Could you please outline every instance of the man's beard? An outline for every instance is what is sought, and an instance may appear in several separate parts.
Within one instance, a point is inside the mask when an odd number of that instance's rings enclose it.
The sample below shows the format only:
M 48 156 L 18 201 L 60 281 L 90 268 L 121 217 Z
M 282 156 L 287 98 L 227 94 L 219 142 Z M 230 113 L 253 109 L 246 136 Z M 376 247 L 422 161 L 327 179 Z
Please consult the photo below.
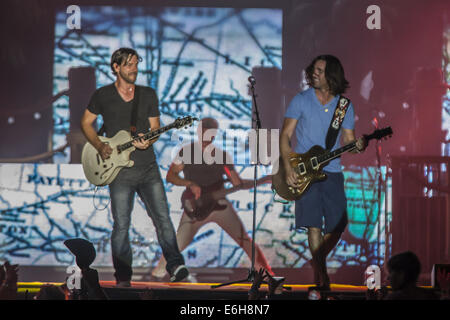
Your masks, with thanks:
M 311 82 L 311 86 L 316 89 L 320 89 L 322 86 L 322 85 L 318 79 L 314 79 L 314 77 Z
M 322 83 L 319 81 L 311 81 L 311 85 L 310 86 L 315 89 L 320 90 L 328 90 L 329 92 L 330 88 L 328 82 Z
M 137 77 L 137 73 L 124 74 L 123 72 L 120 72 L 120 75 L 124 81 L 130 84 L 134 84 L 137 78 Z M 136 75 L 135 77 L 133 77 L 131 76 L 134 74 Z

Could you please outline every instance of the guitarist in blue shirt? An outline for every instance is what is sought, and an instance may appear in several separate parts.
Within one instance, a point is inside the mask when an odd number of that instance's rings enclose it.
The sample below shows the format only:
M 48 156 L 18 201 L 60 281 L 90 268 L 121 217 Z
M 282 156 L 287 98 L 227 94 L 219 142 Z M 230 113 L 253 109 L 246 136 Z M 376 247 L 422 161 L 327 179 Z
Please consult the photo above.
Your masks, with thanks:
M 289 160 L 291 152 L 304 153 L 316 144 L 324 148 L 337 104 L 340 100 L 340 95 L 344 93 L 348 87 L 348 82 L 345 78 L 343 68 L 340 62 L 336 57 L 329 55 L 322 55 L 315 58 L 306 70 L 307 81 L 310 88 L 296 95 L 290 103 L 286 112 L 280 136 L 280 153 L 286 172 L 286 184 L 292 187 L 298 187 L 298 174 L 291 166 Z M 309 247 L 312 257 L 312 264 L 314 272 L 314 281 L 317 286 L 325 290 L 329 290 L 330 284 L 326 266 L 326 257 L 336 245 L 347 224 L 346 201 L 344 186 L 344 178 L 341 171 L 340 158 L 336 158 L 323 168 L 328 178 L 323 181 L 313 183 L 300 199 L 295 201 L 295 220 L 297 229 L 307 229 Z M 345 144 L 355 141 L 353 105 L 350 103 L 343 118 L 332 150 L 339 148 L 341 141 Z M 364 138 L 358 138 L 355 152 L 360 152 L 364 150 L 367 144 Z M 293 151 L 289 143 L 295 131 L 297 146 Z
M 167 269 L 171 277 L 171 281 L 180 281 L 187 277 L 189 273 L 184 264 L 184 259 L 177 246 L 175 230 L 170 218 L 166 194 L 152 145 L 157 139 L 151 141 L 142 139 L 132 142 L 136 150 L 131 153 L 130 158 L 135 164 L 131 167 L 124 167 L 110 185 L 111 209 L 114 222 L 111 237 L 112 256 L 117 286 L 122 287 L 129 287 L 132 274 L 132 253 L 129 237 L 129 230 L 133 206 L 136 193 L 140 196 L 145 205 L 148 214 L 154 223 L 159 243 L 168 262 Z M 160 127 L 160 116 L 156 92 L 152 88 L 135 85 L 138 72 L 138 64 L 141 59 L 135 50 L 128 48 L 120 48 L 113 53 L 110 66 L 117 79 L 114 83 L 100 88 L 95 91 L 81 120 L 81 128 L 90 144 L 95 147 L 103 160 L 110 157 L 113 150 L 108 144 L 103 142 L 98 138 L 97 133 L 92 126 L 100 113 L 103 118 L 106 137 L 112 137 L 121 130 L 126 130 L 138 136 L 143 136 L 150 128 L 154 130 Z

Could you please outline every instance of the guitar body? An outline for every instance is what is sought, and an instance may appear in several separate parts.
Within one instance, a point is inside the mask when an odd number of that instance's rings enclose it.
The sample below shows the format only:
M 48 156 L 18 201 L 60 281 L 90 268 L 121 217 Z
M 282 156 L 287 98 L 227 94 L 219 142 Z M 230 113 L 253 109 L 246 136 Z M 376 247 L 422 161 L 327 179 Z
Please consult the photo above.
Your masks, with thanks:
M 132 147 L 119 152 L 117 146 L 126 142 L 132 139 L 130 133 L 124 130 L 120 130 L 114 137 L 110 138 L 99 136 L 101 141 L 109 144 L 113 151 L 109 159 L 103 160 L 98 152 L 88 141 L 83 148 L 81 159 L 84 172 L 86 177 L 89 182 L 97 186 L 102 186 L 110 184 L 115 178 L 119 172 L 124 167 L 130 167 L 134 165 L 134 161 L 130 160 L 130 154 L 136 149 Z
M 103 160 L 97 150 L 88 142 L 83 147 L 81 159 L 85 176 L 89 182 L 97 186 L 102 186 L 110 184 L 114 180 L 121 169 L 125 167 L 133 167 L 134 161 L 130 160 L 130 154 L 136 149 L 133 145 L 133 141 L 144 139 L 145 140 L 152 140 L 159 136 L 163 133 L 171 129 L 191 126 L 194 121 L 199 120 L 194 117 L 188 116 L 183 118 L 177 119 L 171 124 L 151 131 L 139 137 L 133 138 L 129 132 L 125 130 L 120 130 L 113 138 L 108 138 L 101 136 L 97 137 L 103 142 L 109 144 L 113 151 L 108 159 Z
M 326 164 L 326 163 L 319 164 L 317 160 L 318 156 L 323 154 L 327 151 L 319 146 L 313 146 L 308 152 L 301 154 L 291 153 L 289 161 L 291 166 L 297 173 L 299 177 L 298 182 L 299 188 L 293 188 L 286 183 L 286 170 L 283 162 L 281 158 L 278 161 L 278 171 L 272 176 L 272 188 L 283 198 L 290 201 L 298 200 L 306 191 L 312 183 L 326 179 L 326 174 L 321 171 Z
M 227 206 L 219 203 L 219 200 L 224 199 L 227 194 L 246 189 L 250 189 L 254 187 L 254 182 L 249 183 L 245 183 L 226 189 L 223 186 L 223 180 L 205 187 L 201 187 L 201 195 L 197 201 L 189 188 L 186 188 L 181 197 L 182 207 L 190 218 L 199 221 L 206 219 L 212 211 L 223 211 Z M 256 185 L 258 185 L 272 181 L 272 176 L 266 176 L 256 180 Z
M 222 189 L 223 181 L 206 187 L 201 187 L 201 196 L 196 200 L 193 194 L 189 188 L 184 191 L 181 198 L 182 206 L 189 217 L 194 220 L 201 221 L 205 219 L 209 216 L 211 212 L 224 210 L 228 206 L 219 204 L 218 200 L 215 196 L 214 192 Z

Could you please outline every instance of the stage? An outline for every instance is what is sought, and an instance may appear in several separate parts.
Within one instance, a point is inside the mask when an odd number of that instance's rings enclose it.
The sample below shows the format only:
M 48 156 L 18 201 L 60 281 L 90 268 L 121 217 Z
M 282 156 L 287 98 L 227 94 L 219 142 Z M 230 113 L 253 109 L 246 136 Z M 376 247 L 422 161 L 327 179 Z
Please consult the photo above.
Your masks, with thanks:
M 248 292 L 251 287 L 251 283 L 246 281 L 249 269 L 244 268 L 189 268 L 192 282 L 185 282 L 171 283 L 167 275 L 159 281 L 152 278 L 150 268 L 137 267 L 133 269 L 133 275 L 130 288 L 115 288 L 114 269 L 111 267 L 97 267 L 92 267 L 98 271 L 100 283 L 108 297 L 113 300 L 140 300 L 140 294 L 151 291 L 154 299 L 161 300 L 248 300 Z M 69 275 L 64 267 L 22 266 L 19 271 L 18 294 L 19 299 L 32 299 L 42 287 L 49 284 L 59 286 Z M 276 277 L 285 277 L 282 294 L 276 296 L 276 300 L 308 300 L 308 288 L 312 286 L 313 273 L 310 265 L 302 268 L 273 268 Z M 344 280 L 350 277 L 336 269 L 328 268 L 328 272 L 332 283 L 329 291 L 324 294 L 338 300 L 366 300 L 367 286 L 364 285 L 364 269 L 354 267 L 347 270 L 355 274 L 359 273 L 359 281 L 349 282 Z M 422 277 L 418 284 L 425 288 L 429 288 L 430 279 Z M 211 287 L 224 283 L 239 282 L 234 284 L 215 288 Z M 260 291 L 268 291 L 267 285 L 262 284 Z M 389 284 L 384 280 L 386 276 L 382 270 L 382 284 Z
M 200 301 L 205 300 L 248 300 L 248 292 L 251 287 L 251 283 L 239 283 L 212 289 L 212 287 L 221 283 L 198 283 L 180 282 L 176 283 L 164 282 L 141 282 L 131 281 L 131 288 L 117 288 L 114 281 L 99 281 L 102 287 L 109 299 L 114 300 L 196 300 Z M 366 295 L 367 287 L 338 284 L 332 284 L 330 290 L 326 292 L 327 297 L 331 297 L 337 300 L 366 300 Z M 276 300 L 308 300 L 308 289 L 313 284 L 285 284 L 283 287 L 283 292 L 275 297 Z M 53 282 L 18 282 L 18 295 L 20 300 L 30 300 L 36 295 L 43 286 L 49 285 L 62 286 L 62 282 L 57 283 Z M 267 292 L 268 286 L 264 284 L 260 287 L 260 292 Z
M 244 268 L 189 268 L 192 282 L 183 282 L 171 283 L 167 275 L 159 281 L 151 277 L 151 269 L 134 267 L 131 288 L 115 288 L 114 268 L 98 267 L 92 267 L 98 271 L 100 283 L 109 299 L 116 300 L 141 300 L 141 295 L 151 292 L 153 299 L 160 300 L 248 300 L 248 292 L 251 287 L 251 283 L 243 280 L 247 279 L 248 269 Z M 19 299 L 32 299 L 44 285 L 60 286 L 69 275 L 64 267 L 52 267 L 22 266 L 19 271 L 18 294 Z M 276 276 L 285 278 L 282 293 L 274 298 L 282 300 L 308 300 L 308 288 L 312 286 L 313 273 L 310 267 L 302 268 L 277 268 L 273 270 Z M 349 300 L 364 300 L 367 287 L 356 283 L 352 284 L 345 284 L 333 269 L 329 269 L 332 281 L 331 290 L 326 294 L 332 296 L 336 299 Z M 215 288 L 211 288 L 215 285 L 241 281 L 241 282 Z M 260 289 L 261 292 L 268 292 L 267 284 L 263 284 Z

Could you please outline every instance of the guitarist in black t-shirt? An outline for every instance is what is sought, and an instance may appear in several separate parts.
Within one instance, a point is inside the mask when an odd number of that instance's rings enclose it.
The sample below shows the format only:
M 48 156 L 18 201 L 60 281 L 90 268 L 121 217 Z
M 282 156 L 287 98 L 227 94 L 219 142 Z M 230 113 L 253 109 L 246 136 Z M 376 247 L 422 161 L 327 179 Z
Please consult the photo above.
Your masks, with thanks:
M 171 165 L 167 174 L 167 182 L 186 187 L 186 192 L 192 193 L 195 199 L 201 198 L 202 190 L 206 190 L 213 185 L 215 189 L 223 187 L 223 175 L 225 174 L 230 182 L 235 186 L 243 185 L 249 188 L 253 186 L 253 180 L 242 180 L 236 171 L 228 154 L 212 144 L 219 123 L 213 118 L 203 118 L 198 129 L 199 141 L 184 147 L 179 151 L 177 157 Z M 233 240 L 251 257 L 252 240 L 247 233 L 241 220 L 230 202 L 226 199 L 219 200 L 222 209 L 214 210 L 205 217 L 198 219 L 187 213 L 186 206 L 181 218 L 177 232 L 178 247 L 182 251 L 189 245 L 200 228 L 208 223 L 213 222 L 217 224 L 228 233 Z M 259 246 L 255 244 L 255 270 L 263 268 L 273 275 L 271 268 Z M 161 280 L 165 275 L 166 260 L 162 257 L 152 272 L 153 280 Z M 220 161 L 214 162 L 204 158 L 204 154 L 211 154 L 214 159 L 220 159 Z M 182 171 L 185 178 L 179 176 Z
M 148 214 L 153 221 L 162 251 L 168 262 L 167 269 L 171 277 L 171 281 L 180 281 L 187 277 L 189 273 L 184 264 L 184 259 L 178 248 L 174 226 L 170 218 L 166 194 L 154 153 L 152 145 L 157 139 L 151 141 L 140 139 L 132 143 L 136 150 L 131 153 L 130 158 L 135 164 L 131 167 L 124 167 L 110 185 L 111 209 L 114 222 L 111 237 L 112 256 L 117 286 L 122 287 L 129 287 L 132 274 L 132 253 L 129 237 L 129 230 L 135 194 L 139 195 L 145 205 Z M 117 79 L 114 83 L 98 89 L 94 93 L 81 120 L 81 128 L 90 144 L 97 149 L 102 159 L 107 159 L 112 153 L 111 147 L 99 139 L 92 125 L 100 113 L 103 118 L 106 137 L 112 137 L 120 130 L 128 130 L 135 135 L 142 136 L 150 129 L 154 130 L 160 128 L 160 116 L 156 92 L 152 88 L 135 85 L 138 72 L 138 64 L 141 59 L 135 50 L 128 48 L 120 48 L 114 52 L 111 58 L 111 68 Z M 132 112 L 136 106 L 136 113 Z

